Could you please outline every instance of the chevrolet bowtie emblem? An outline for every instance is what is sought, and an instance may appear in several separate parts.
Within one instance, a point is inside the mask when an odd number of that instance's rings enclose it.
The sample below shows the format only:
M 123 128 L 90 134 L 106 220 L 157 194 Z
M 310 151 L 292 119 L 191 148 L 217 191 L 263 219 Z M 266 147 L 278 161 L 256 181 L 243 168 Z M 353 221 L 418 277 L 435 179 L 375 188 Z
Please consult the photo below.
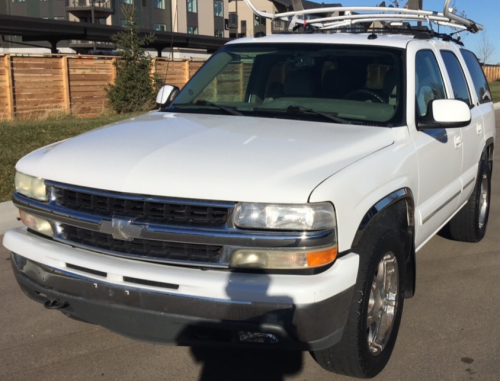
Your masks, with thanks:
M 140 225 L 133 225 L 131 219 L 117 218 L 113 217 L 111 221 L 103 221 L 100 226 L 100 232 L 112 235 L 114 239 L 122 240 L 127 241 L 131 241 L 135 238 L 141 238 L 141 234 L 144 226 Z

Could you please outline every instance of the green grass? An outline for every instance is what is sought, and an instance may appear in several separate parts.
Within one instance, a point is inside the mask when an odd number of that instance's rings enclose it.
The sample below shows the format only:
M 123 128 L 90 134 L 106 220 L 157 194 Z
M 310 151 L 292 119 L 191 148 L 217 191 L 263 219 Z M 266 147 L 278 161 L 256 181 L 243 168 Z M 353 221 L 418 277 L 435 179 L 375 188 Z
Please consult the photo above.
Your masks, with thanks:
M 138 114 L 129 114 L 127 115 L 121 115 L 103 116 L 90 119 L 68 118 L 30 121 L 10 121 L 0 122 L 0 202 L 7 201 L 11 199 L 14 188 L 15 163 L 22 157 L 28 153 L 36 149 L 55 142 L 66 139 L 101 126 L 125 119 Z
M 489 83 L 489 84 L 493 99 L 494 102 L 500 102 L 500 81 L 496 81 L 498 82 L 493 82 Z

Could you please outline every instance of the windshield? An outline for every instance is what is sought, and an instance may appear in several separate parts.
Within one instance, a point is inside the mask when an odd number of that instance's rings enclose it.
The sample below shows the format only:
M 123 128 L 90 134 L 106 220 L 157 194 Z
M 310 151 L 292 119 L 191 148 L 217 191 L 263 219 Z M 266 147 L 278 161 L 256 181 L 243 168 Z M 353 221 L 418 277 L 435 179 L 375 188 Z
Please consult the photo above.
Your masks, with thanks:
M 324 122 L 366 124 L 389 126 L 401 125 L 403 121 L 403 87 L 402 50 L 376 47 L 312 44 L 241 44 L 225 46 L 205 64 L 184 88 L 170 107 L 168 111 L 228 114 L 248 116 L 315 120 Z

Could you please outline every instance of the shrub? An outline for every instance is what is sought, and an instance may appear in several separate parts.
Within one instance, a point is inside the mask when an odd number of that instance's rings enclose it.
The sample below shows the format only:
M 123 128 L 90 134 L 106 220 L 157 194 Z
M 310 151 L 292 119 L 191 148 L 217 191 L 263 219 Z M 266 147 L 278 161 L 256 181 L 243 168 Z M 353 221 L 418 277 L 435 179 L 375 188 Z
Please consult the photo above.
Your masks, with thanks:
M 147 35 L 141 38 L 139 34 L 139 27 L 135 18 L 136 10 L 134 6 L 123 6 L 122 11 L 126 20 L 125 31 L 117 33 L 113 38 L 120 53 L 121 59 L 117 59 L 115 63 L 116 71 L 116 76 L 115 83 L 108 86 L 106 89 L 109 107 L 119 114 L 123 113 L 152 110 L 155 106 L 155 100 L 157 88 L 157 84 L 156 77 L 151 75 L 152 64 L 152 59 L 142 48 L 154 41 L 154 35 Z

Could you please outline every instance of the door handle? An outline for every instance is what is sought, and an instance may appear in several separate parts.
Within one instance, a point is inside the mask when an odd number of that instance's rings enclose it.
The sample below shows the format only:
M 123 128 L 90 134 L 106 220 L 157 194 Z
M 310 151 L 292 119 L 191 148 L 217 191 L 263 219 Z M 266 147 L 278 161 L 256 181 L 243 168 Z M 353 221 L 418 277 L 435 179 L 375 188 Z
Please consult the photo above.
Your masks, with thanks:
M 479 136 L 482 133 L 483 129 L 481 124 L 477 124 L 476 127 L 476 131 Z
M 455 148 L 457 148 L 461 147 L 462 143 L 462 139 L 461 135 L 456 135 L 455 134 L 454 139 Z

